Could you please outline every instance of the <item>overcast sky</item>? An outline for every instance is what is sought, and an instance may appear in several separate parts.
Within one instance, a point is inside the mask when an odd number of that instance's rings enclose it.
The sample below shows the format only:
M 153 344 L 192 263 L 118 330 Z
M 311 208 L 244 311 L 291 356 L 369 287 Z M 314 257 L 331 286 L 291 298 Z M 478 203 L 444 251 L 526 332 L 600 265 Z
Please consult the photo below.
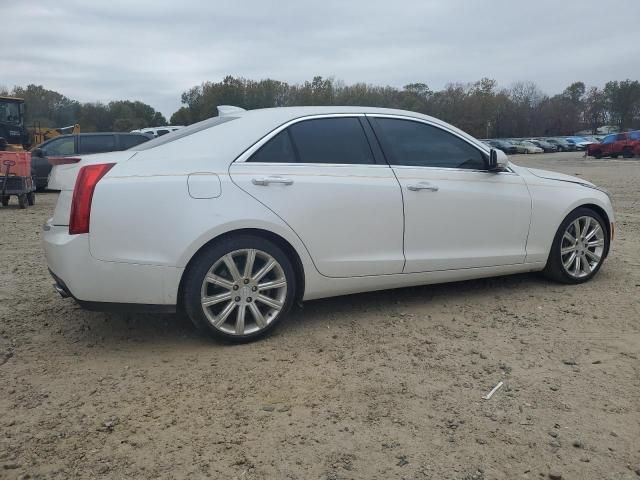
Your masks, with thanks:
M 330 76 L 350 84 L 357 81 L 398 86 L 413 82 L 425 82 L 433 89 L 439 89 L 449 82 L 468 82 L 490 76 L 506 87 L 518 80 L 532 80 L 549 94 L 558 93 L 575 80 L 599 86 L 612 79 L 640 79 L 640 32 L 627 19 L 640 19 L 640 0 L 483 0 L 325 0 L 319 1 L 231 0 L 227 1 L 169 0 L 0 0 L 3 42 L 0 51 L 0 86 L 39 84 L 81 101 L 142 100 L 169 117 L 180 105 L 181 92 L 204 81 L 218 81 L 228 74 L 254 79 L 271 78 L 294 83 L 310 79 L 315 75 Z

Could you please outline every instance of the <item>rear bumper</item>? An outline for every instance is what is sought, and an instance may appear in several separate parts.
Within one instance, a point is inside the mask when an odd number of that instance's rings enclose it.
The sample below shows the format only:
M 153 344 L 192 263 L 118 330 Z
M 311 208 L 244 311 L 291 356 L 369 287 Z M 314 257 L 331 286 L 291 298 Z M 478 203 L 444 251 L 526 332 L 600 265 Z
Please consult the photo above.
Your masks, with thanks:
M 178 288 L 183 269 L 171 267 L 99 261 L 90 255 L 88 235 L 69 235 L 67 226 L 55 226 L 49 222 L 44 226 L 43 243 L 48 267 L 54 279 L 54 287 L 61 295 L 74 298 L 82 307 L 93 310 L 160 311 L 174 311 L 177 301 Z

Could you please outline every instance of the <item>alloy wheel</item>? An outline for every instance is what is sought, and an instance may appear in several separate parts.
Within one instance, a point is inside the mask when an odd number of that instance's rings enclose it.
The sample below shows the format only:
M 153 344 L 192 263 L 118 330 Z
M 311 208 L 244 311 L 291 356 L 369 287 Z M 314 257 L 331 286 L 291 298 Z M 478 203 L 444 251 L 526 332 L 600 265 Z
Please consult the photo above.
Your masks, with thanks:
M 576 278 L 582 278 L 591 274 L 598 266 L 602 260 L 605 243 L 605 234 L 602 227 L 598 221 L 592 217 L 588 216 L 581 216 L 573 221 L 566 228 L 560 246 L 560 254 L 563 267 L 570 276 Z
M 287 283 L 283 268 L 276 259 L 264 251 L 256 249 L 240 249 L 228 253 L 217 260 L 206 274 L 201 287 L 201 306 L 206 317 L 213 327 L 226 334 L 238 336 L 253 334 L 264 329 L 272 323 L 284 307 L 287 293 Z

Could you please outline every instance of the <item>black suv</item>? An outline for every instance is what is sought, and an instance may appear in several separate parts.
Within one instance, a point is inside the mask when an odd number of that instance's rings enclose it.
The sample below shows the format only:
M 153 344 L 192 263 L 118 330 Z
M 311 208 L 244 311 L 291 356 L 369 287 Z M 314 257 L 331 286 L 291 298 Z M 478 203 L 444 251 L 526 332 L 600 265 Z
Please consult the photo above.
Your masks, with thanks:
M 36 187 L 40 189 L 46 187 L 52 166 L 48 160 L 49 156 L 56 157 L 82 155 L 125 150 L 154 138 L 152 135 L 137 133 L 83 133 L 74 135 L 61 135 L 48 140 L 31 150 L 32 158 L 32 174 L 35 178 Z

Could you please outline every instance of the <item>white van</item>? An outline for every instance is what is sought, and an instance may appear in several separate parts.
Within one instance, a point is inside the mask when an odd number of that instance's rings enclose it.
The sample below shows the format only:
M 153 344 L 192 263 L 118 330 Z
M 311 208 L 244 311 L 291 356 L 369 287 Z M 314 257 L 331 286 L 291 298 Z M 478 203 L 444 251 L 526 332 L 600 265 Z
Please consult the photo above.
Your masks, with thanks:
M 166 134 L 184 127 L 182 126 L 164 126 L 162 127 L 152 127 L 139 129 L 130 131 L 133 133 L 141 133 L 153 135 L 154 137 L 158 137 Z

